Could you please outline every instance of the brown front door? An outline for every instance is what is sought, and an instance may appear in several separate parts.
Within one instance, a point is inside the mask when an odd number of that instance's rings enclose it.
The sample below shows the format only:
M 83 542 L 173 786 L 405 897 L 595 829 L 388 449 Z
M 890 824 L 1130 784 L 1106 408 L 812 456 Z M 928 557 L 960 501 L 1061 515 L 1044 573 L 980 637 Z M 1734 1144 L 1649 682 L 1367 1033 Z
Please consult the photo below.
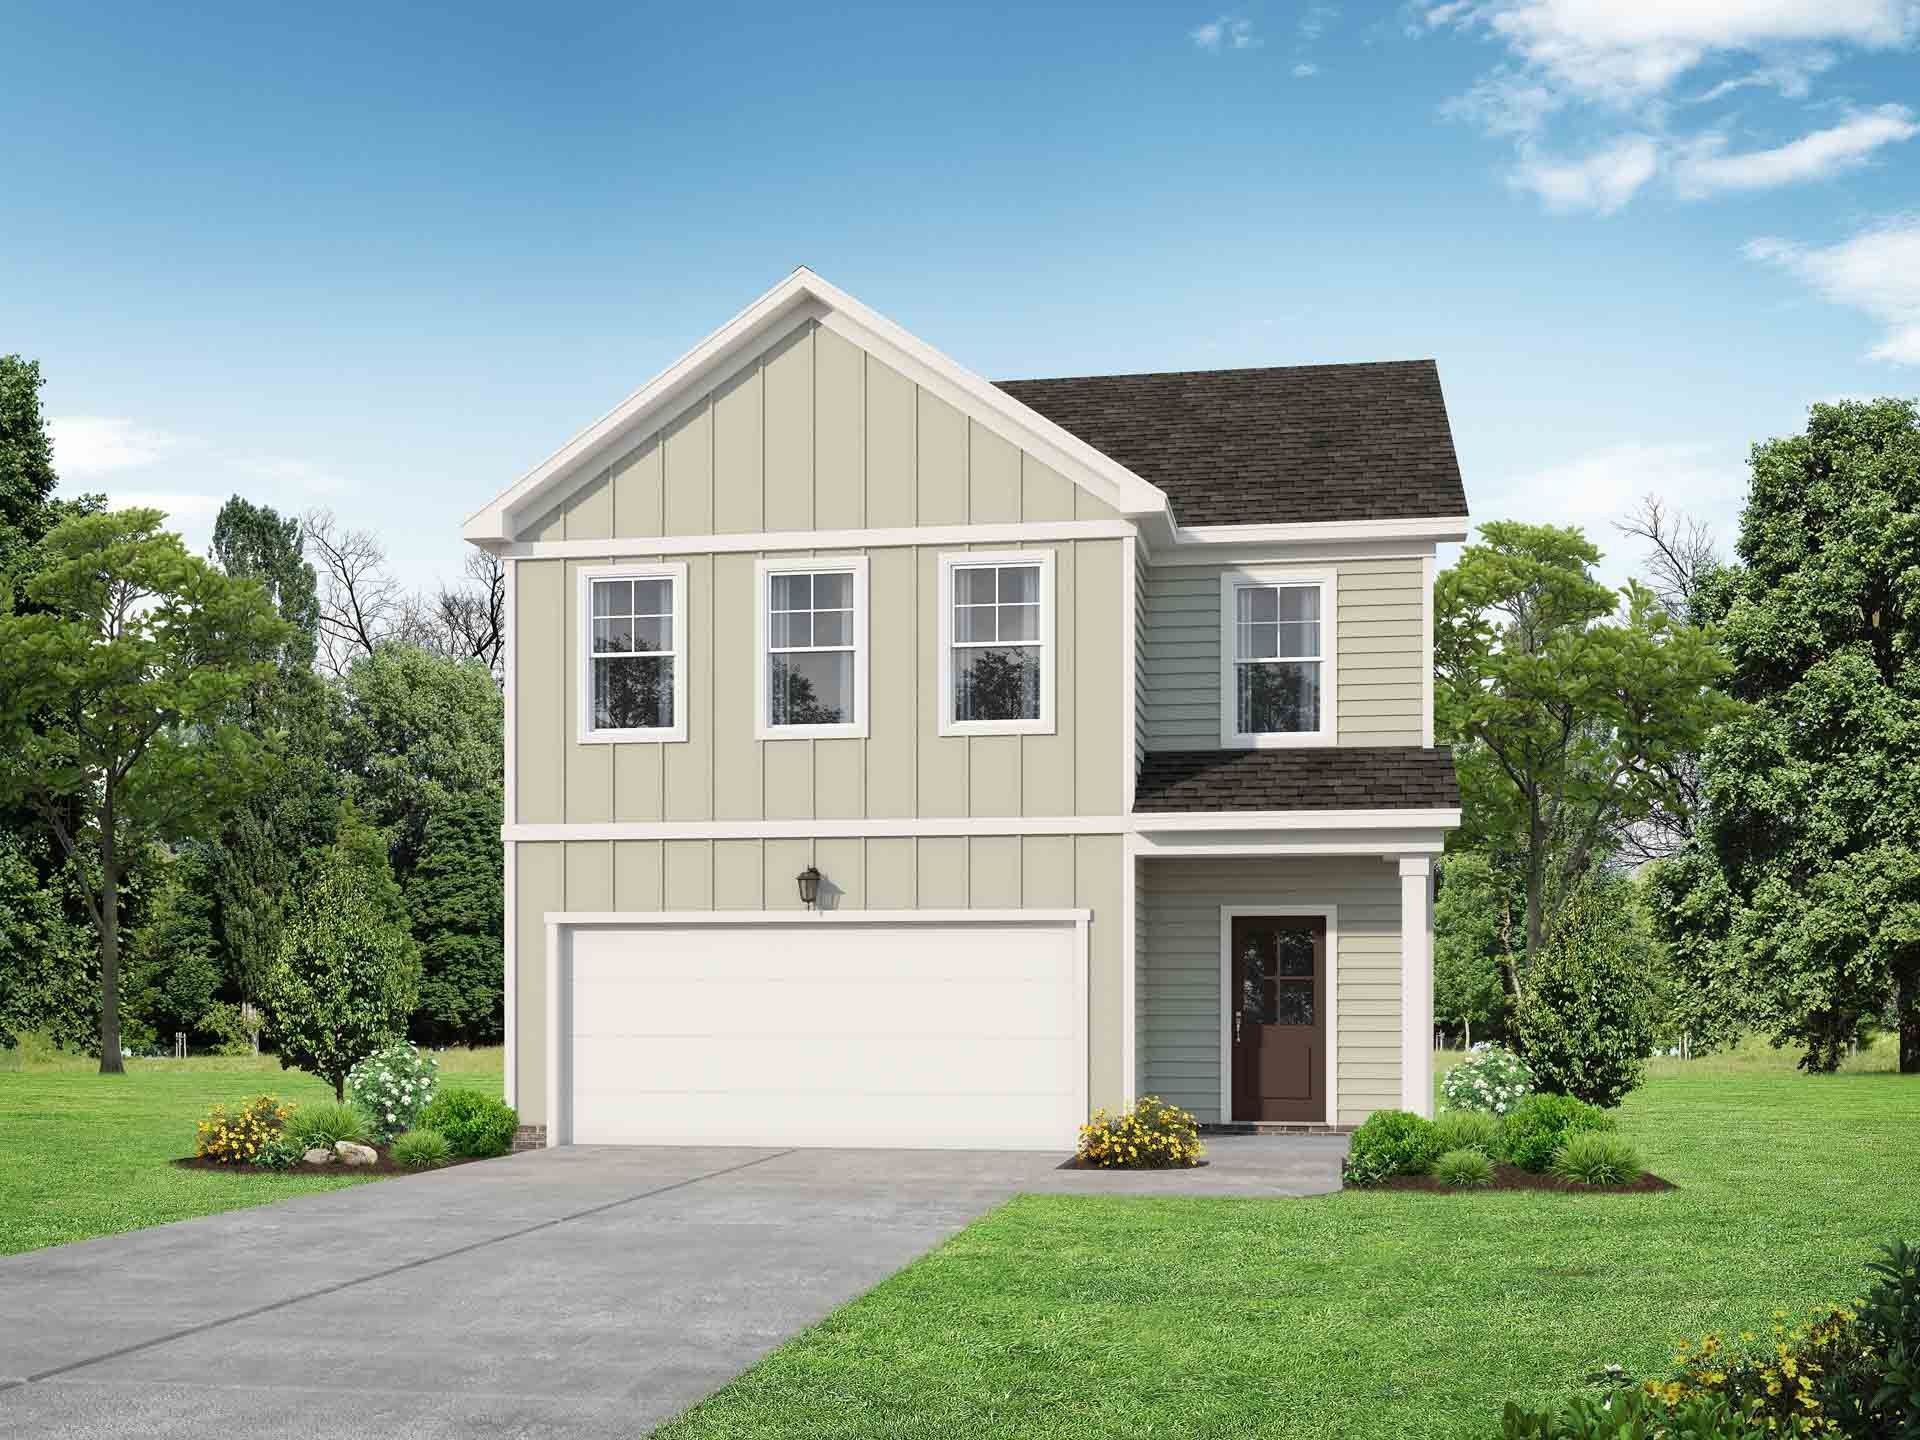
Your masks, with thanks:
M 1232 916 L 1230 937 L 1229 1042 L 1231 1046 L 1232 1118 L 1237 1121 L 1325 1122 L 1325 1005 L 1327 976 L 1325 921 L 1314 916 Z

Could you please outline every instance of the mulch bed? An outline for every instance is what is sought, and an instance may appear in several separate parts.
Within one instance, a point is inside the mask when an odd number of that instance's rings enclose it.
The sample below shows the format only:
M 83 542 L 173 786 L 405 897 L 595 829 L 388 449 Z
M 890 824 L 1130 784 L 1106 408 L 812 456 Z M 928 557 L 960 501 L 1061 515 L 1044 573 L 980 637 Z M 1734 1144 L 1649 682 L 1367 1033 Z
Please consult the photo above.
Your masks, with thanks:
M 1211 1162 L 1203 1158 L 1193 1165 L 1163 1166 L 1138 1165 L 1132 1166 L 1104 1166 L 1085 1161 L 1076 1155 L 1067 1159 L 1056 1168 L 1064 1170 L 1082 1170 L 1122 1174 L 1135 1174 L 1145 1172 L 1178 1172 L 1207 1167 Z
M 301 1161 L 284 1170 L 271 1171 L 259 1166 L 230 1164 L 206 1157 L 184 1157 L 171 1162 L 174 1166 L 185 1169 L 215 1171 L 232 1174 L 269 1175 L 359 1174 L 364 1175 L 396 1175 L 428 1173 L 423 1169 L 414 1169 L 400 1165 L 392 1159 L 390 1147 L 376 1144 L 374 1148 L 379 1158 L 374 1165 L 349 1166 L 337 1161 L 324 1164 L 311 1164 Z M 474 1157 L 455 1156 L 444 1165 L 427 1168 L 441 1169 L 473 1162 Z
M 1644 1172 L 1633 1184 L 1617 1186 L 1592 1186 L 1570 1182 L 1549 1174 L 1533 1173 L 1505 1163 L 1495 1163 L 1492 1184 L 1478 1191 L 1445 1185 L 1432 1175 L 1398 1176 L 1391 1177 L 1370 1188 L 1389 1190 L 1431 1191 L 1460 1194 L 1484 1193 L 1491 1190 L 1521 1191 L 1525 1190 L 1580 1194 L 1637 1194 L 1665 1192 L 1679 1188 L 1672 1183 L 1649 1172 Z

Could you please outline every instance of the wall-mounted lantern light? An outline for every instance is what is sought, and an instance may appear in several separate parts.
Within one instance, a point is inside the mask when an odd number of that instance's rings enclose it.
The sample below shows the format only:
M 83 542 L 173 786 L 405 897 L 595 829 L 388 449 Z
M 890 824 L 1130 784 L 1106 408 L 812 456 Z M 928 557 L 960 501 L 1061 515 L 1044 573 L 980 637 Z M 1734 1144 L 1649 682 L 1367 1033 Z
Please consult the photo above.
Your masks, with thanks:
M 796 876 L 800 897 L 804 905 L 810 909 L 814 908 L 818 897 L 822 874 L 816 867 L 810 865 Z

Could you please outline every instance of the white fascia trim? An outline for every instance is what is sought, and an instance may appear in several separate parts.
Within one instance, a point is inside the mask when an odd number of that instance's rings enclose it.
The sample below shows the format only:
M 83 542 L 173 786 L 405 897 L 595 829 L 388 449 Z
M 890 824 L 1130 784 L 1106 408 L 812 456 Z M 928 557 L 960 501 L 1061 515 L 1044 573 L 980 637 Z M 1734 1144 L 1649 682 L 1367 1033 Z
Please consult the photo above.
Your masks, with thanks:
M 1403 809 L 1185 812 L 1149 813 L 1133 816 L 1133 828 L 1141 833 L 1211 831 L 1383 829 L 1457 829 L 1462 812 L 1458 809 Z
M 1059 640 L 1056 629 L 1056 551 L 1049 549 L 1029 551 L 964 551 L 938 556 L 937 613 L 936 619 L 938 733 L 941 737 L 987 735 L 1052 735 L 1056 733 L 1055 689 Z M 995 566 L 1034 566 L 1039 569 L 1040 713 L 1036 720 L 957 721 L 953 717 L 953 575 L 957 569 Z
M 721 910 L 645 912 L 549 912 L 545 918 L 550 927 L 614 926 L 619 927 L 779 925 L 800 925 L 1065 924 L 1084 925 L 1090 923 L 1093 911 L 1083 908 L 1040 908 L 1032 909 L 935 909 Z
M 568 482 L 614 451 L 622 441 L 666 419 L 730 365 L 740 363 L 782 328 L 812 319 L 866 350 L 1124 513 L 1150 515 L 1167 511 L 1167 496 L 1143 479 L 802 266 L 536 467 L 466 521 L 466 539 L 481 545 L 512 541 L 524 520 L 552 505 Z
M 864 555 L 837 557 L 803 557 L 759 558 L 756 563 L 754 738 L 769 742 L 831 738 L 867 738 L 869 734 L 869 674 L 868 561 Z M 770 722 L 770 643 L 771 577 L 777 574 L 848 573 L 853 578 L 853 721 L 842 723 L 776 726 Z
M 537 843 L 554 841 L 820 839 L 998 836 L 1053 836 L 1125 834 L 1129 828 L 1126 816 L 1005 817 L 782 819 L 707 821 L 530 823 L 503 826 L 503 839 L 510 843 Z
M 973 525 L 769 532 L 732 532 L 721 534 L 501 543 L 487 547 L 504 557 L 518 559 L 590 559 L 627 554 L 644 557 L 671 555 L 756 553 L 773 551 L 888 548 L 962 544 L 1019 544 L 1134 538 L 1137 528 L 1126 520 L 1015 522 Z
M 1223 831 L 1180 834 L 1134 835 L 1135 852 L 1145 858 L 1181 856 L 1261 858 L 1362 857 L 1390 860 L 1412 855 L 1440 855 L 1444 849 L 1444 830 L 1407 830 L 1403 831 L 1302 831 L 1276 835 L 1270 831 Z
M 1220 952 L 1220 1114 L 1222 1123 L 1232 1123 L 1232 1059 L 1230 1035 L 1231 975 L 1231 926 L 1234 918 L 1244 916 L 1299 916 L 1323 919 L 1326 933 L 1326 963 L 1324 1003 L 1326 1018 L 1326 1051 L 1324 1081 L 1325 1113 L 1323 1121 L 1306 1123 L 1338 1124 L 1337 1070 L 1338 1032 L 1337 1028 L 1338 954 L 1338 906 L 1332 902 L 1316 903 L 1279 902 L 1264 904 L 1243 903 L 1219 907 Z
M 1171 545 L 1177 550 L 1203 550 L 1211 548 L 1266 544 L 1288 544 L 1364 540 L 1416 541 L 1428 544 L 1464 542 L 1472 524 L 1465 515 L 1448 517 L 1429 517 L 1319 522 L 1181 527 L 1175 529 Z
M 515 846 L 503 844 L 503 1099 L 507 1105 L 518 1108 L 517 1069 L 517 874 Z M 509 559 L 504 564 L 504 640 L 503 831 L 517 820 L 516 716 L 517 700 L 517 564 Z
M 679 743 L 688 740 L 687 677 L 692 664 L 687 642 L 690 595 L 686 562 L 631 562 L 620 564 L 580 567 L 577 578 L 577 628 L 575 653 L 568 659 L 577 671 L 578 707 L 577 742 L 582 744 Z M 592 726 L 591 680 L 592 586 L 595 580 L 656 579 L 666 578 L 673 582 L 673 725 L 662 727 L 599 730 Z
M 1219 689 L 1220 743 L 1223 749 L 1327 747 L 1338 743 L 1338 571 L 1328 570 L 1297 570 L 1251 567 L 1236 567 L 1222 572 L 1220 579 L 1220 656 Z M 1320 644 L 1321 690 L 1320 725 L 1312 732 L 1239 733 L 1234 727 L 1237 713 L 1236 593 L 1240 588 L 1316 586 L 1320 593 Z

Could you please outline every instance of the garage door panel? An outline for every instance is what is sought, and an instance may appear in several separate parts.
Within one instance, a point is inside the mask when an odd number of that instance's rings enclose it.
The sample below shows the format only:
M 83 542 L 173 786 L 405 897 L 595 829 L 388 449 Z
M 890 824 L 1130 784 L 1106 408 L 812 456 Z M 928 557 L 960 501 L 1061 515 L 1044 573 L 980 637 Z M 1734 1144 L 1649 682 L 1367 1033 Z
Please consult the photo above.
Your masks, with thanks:
M 690 982 L 590 987 L 594 1007 L 576 1023 L 576 1034 L 584 1041 L 603 1037 L 632 1040 L 707 1035 L 774 1037 L 796 1033 L 865 1036 L 1005 1033 L 1012 1035 L 1063 1037 L 1075 1029 L 1069 989 L 1057 982 L 1031 981 L 989 987 L 960 981 L 927 981 L 917 987 L 897 976 L 879 987 L 819 986 L 802 981 L 747 984 L 721 980 L 706 986 Z
M 594 926 L 572 934 L 565 1066 L 572 1138 L 581 1143 L 685 1143 L 1065 1148 L 1083 1119 L 1086 1076 L 1084 974 L 1078 935 L 1071 925 L 832 923 Z

